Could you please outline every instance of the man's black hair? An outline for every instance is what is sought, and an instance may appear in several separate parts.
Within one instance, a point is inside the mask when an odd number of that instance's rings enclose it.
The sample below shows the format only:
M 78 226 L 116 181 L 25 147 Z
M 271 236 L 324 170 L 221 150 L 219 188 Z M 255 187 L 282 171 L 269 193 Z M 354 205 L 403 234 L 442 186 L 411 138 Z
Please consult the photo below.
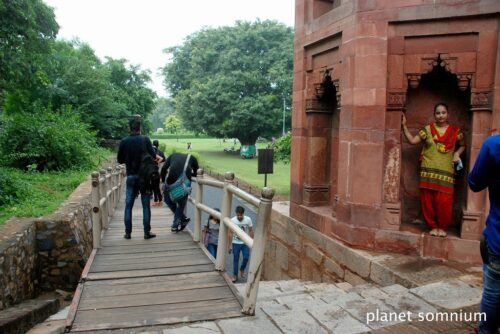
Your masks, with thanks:
M 155 139 L 154 141 L 153 139 L 153 145 L 156 147 L 160 146 L 159 145 L 159 141 Z
M 139 133 L 141 128 L 141 116 L 137 115 L 135 116 L 134 116 L 130 119 L 129 124 L 130 131 L 134 133 Z
M 236 214 L 237 213 L 243 214 L 245 211 L 244 207 L 240 206 L 237 206 L 235 210 Z

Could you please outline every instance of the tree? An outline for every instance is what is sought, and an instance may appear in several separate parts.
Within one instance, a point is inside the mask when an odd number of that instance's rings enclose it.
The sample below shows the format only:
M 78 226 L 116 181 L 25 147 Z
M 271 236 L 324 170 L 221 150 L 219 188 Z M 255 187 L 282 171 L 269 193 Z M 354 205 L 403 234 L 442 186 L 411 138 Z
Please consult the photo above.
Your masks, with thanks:
M 153 129 L 163 128 L 165 120 L 168 116 L 174 114 L 175 110 L 174 107 L 173 100 L 169 98 L 157 98 L 155 106 L 149 119 Z
M 257 21 L 253 23 L 247 22 L 237 22 L 235 26 L 218 28 L 207 28 L 189 36 L 183 45 L 166 49 L 173 59 L 163 69 L 165 87 L 173 94 L 176 111 L 182 119 L 185 127 L 196 132 L 201 132 L 218 137 L 236 137 L 244 145 L 254 144 L 258 136 L 270 136 L 280 132 L 283 97 L 290 99 L 293 67 L 293 32 L 291 28 L 273 21 Z
M 59 27 L 55 19 L 54 11 L 40 0 L 0 0 L 0 104 L 2 104 L 4 95 L 14 100 L 22 100 L 32 87 L 44 80 L 44 74 L 39 65 L 50 49 L 51 42 L 56 38 Z
M 181 127 L 181 122 L 178 117 L 177 117 L 174 115 L 169 115 L 165 120 L 165 128 L 166 130 L 171 132 L 172 133 L 177 133 L 178 131 Z

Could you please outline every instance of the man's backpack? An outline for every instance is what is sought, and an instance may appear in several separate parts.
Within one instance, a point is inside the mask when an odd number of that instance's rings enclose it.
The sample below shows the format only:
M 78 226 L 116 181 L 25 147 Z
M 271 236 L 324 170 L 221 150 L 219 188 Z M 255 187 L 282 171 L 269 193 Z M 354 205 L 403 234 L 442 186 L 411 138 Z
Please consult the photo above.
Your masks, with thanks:
M 143 138 L 142 145 L 142 153 L 138 173 L 138 187 L 141 194 L 150 195 L 152 192 L 154 185 L 159 182 L 160 178 L 158 167 L 156 163 L 154 158 L 148 152 L 146 148 L 146 140 L 147 139 Z

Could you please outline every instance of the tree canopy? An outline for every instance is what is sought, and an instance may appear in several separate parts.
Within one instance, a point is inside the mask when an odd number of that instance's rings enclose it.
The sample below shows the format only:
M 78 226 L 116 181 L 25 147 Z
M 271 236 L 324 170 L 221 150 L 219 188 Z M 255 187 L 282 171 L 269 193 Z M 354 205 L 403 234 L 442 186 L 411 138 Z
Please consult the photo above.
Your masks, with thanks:
M 139 114 L 146 120 L 155 106 L 156 95 L 147 85 L 150 81 L 150 73 L 130 64 L 124 59 L 99 59 L 90 45 L 77 41 L 55 40 L 59 28 L 52 8 L 44 4 L 42 0 L 0 0 L 0 155 L 5 157 L 0 164 L 22 168 L 26 168 L 31 160 L 39 170 L 77 168 L 89 162 L 89 157 L 94 156 L 96 139 L 111 138 L 120 138 L 128 134 L 128 121 L 131 116 Z M 65 158 L 77 153 L 78 157 L 69 160 Z M 150 126 L 146 121 L 143 131 L 148 131 Z
M 290 102 L 293 66 L 293 29 L 274 21 L 257 21 L 255 22 L 237 22 L 235 26 L 216 28 L 207 28 L 188 36 L 183 45 L 165 49 L 172 56 L 171 61 L 164 67 L 165 85 L 173 97 L 176 111 L 181 118 L 186 129 L 218 137 L 237 137 L 242 144 L 254 144 L 258 136 L 271 136 L 280 132 L 284 98 Z

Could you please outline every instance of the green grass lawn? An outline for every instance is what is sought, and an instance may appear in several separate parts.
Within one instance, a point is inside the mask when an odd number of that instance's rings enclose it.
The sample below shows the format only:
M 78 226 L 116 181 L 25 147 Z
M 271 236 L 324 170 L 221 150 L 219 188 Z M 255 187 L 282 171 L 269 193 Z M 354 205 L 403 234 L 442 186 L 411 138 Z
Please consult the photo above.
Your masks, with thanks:
M 191 139 L 159 139 L 160 143 L 166 144 L 166 153 L 171 152 L 172 148 L 177 152 L 187 152 L 187 143 L 192 142 L 192 152 L 199 155 L 200 159 L 199 163 L 203 168 L 222 173 L 227 171 L 231 171 L 235 173 L 235 177 L 252 185 L 258 187 L 264 187 L 264 175 L 257 174 L 258 159 L 243 159 L 238 155 L 232 155 L 224 152 L 223 148 L 231 148 L 234 140 L 230 139 L 223 143 L 221 139 L 209 138 L 204 139 L 194 138 Z M 289 196 L 290 192 L 290 164 L 285 164 L 281 162 L 274 163 L 273 174 L 269 174 L 267 183 L 268 187 L 272 187 L 279 195 Z M 257 148 L 265 148 L 267 144 L 257 144 Z M 235 147 L 239 149 L 239 142 Z
M 62 204 L 81 182 L 83 182 L 89 175 L 91 171 L 43 172 L 45 173 L 27 172 L 14 169 L 8 169 L 9 176 L 14 179 L 21 188 L 19 190 L 19 197 L 17 201 L 0 206 L 0 225 L 12 216 L 25 217 L 37 217 L 52 213 Z

